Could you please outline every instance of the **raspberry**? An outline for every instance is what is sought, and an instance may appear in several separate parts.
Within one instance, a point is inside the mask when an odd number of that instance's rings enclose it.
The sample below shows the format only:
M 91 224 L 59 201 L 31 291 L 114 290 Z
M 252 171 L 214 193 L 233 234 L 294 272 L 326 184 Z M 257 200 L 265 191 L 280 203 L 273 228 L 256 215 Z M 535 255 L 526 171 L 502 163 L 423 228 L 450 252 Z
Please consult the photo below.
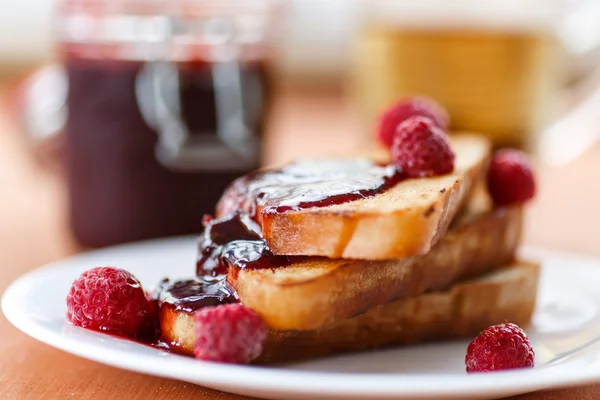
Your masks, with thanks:
M 488 173 L 488 190 L 493 199 L 495 204 L 499 206 L 524 203 L 535 196 L 536 186 L 531 164 L 526 154 L 520 151 L 511 149 L 507 149 L 496 152 L 492 159 Z
M 454 163 L 455 155 L 452 149 L 447 135 L 428 118 L 420 117 L 411 117 L 398 126 L 391 150 L 395 164 L 404 175 L 409 178 L 434 176 L 449 173 L 454 169 Z
M 448 112 L 442 106 L 430 99 L 422 97 L 410 97 L 402 100 L 392 106 L 383 113 L 379 123 L 378 133 L 380 141 L 389 148 L 393 143 L 396 130 L 399 124 L 411 117 L 416 116 L 420 116 L 430 118 L 436 126 L 443 130 L 447 130 L 449 122 Z
M 229 363 L 246 364 L 260 355 L 267 337 L 268 329 L 258 314 L 252 310 L 240 304 L 228 304 L 212 307 L 205 307 L 196 312 L 194 317 L 196 338 L 194 345 L 194 353 L 196 358 L 204 360 Z
M 136 338 L 143 334 L 148 325 L 150 311 L 148 301 L 139 281 L 133 275 L 126 271 L 112 267 L 97 267 L 85 272 L 73 282 L 67 298 L 67 319 L 75 325 L 118 335 Z
M 534 359 L 535 353 L 524 331 L 512 322 L 493 326 L 487 328 L 469 344 L 466 357 L 465 356 L 466 369 L 468 373 L 477 372 L 485 372 L 521 368 L 532 368 L 534 365 Z

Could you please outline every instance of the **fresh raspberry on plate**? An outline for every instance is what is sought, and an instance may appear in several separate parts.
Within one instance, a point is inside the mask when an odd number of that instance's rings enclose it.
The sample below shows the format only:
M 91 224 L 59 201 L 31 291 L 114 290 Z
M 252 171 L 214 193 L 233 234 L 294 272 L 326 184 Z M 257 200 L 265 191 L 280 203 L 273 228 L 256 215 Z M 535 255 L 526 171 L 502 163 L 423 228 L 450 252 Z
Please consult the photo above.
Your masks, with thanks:
M 536 188 L 535 180 L 531 163 L 526 154 L 520 151 L 512 149 L 504 149 L 495 153 L 492 159 L 488 172 L 488 189 L 490 194 L 496 205 L 501 206 L 513 204 L 521 204 L 531 199 L 535 196 Z
M 430 99 L 423 97 L 410 97 L 401 100 L 386 110 L 382 115 L 379 122 L 379 126 L 377 131 L 380 141 L 389 148 L 393 143 L 396 130 L 399 124 L 411 117 L 416 116 L 420 116 L 430 118 L 435 125 L 444 131 L 448 129 L 449 119 L 448 113 L 442 106 Z
M 396 131 L 393 144 L 391 150 L 394 162 L 398 168 L 405 176 L 410 178 L 435 176 L 453 172 L 455 155 L 452 149 L 448 136 L 428 118 L 420 117 L 411 117 L 399 125 Z
M 516 325 L 511 323 L 507 323 L 498 325 L 491 326 L 482 331 L 480 335 L 469 344 L 465 360 L 467 373 L 480 372 L 486 372 L 522 368 L 532 368 L 534 365 L 534 359 L 535 353 L 524 331 Z
M 118 335 L 136 338 L 143 334 L 148 325 L 150 310 L 148 301 L 140 283 L 133 275 L 124 270 L 112 267 L 97 267 L 85 272 L 73 282 L 67 298 L 67 319 L 74 325 Z
M 193 347 L 196 358 L 203 360 L 228 363 L 247 364 L 260 355 L 267 337 L 268 329 L 259 315 L 251 309 L 239 304 L 229 304 L 202 308 L 194 314 L 196 340 Z

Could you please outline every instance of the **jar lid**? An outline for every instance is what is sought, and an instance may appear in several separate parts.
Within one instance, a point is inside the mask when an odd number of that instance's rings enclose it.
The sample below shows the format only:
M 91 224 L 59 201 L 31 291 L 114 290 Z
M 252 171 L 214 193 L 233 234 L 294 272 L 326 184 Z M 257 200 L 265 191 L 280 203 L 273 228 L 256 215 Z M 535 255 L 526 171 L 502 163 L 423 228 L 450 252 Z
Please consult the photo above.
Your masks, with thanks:
M 223 59 L 240 58 L 248 60 L 264 58 L 272 18 L 279 2 L 275 0 L 63 0 L 59 5 L 56 29 L 61 49 L 70 55 L 85 58 L 108 58 L 140 60 L 166 59 L 172 61 L 196 60 L 217 61 Z

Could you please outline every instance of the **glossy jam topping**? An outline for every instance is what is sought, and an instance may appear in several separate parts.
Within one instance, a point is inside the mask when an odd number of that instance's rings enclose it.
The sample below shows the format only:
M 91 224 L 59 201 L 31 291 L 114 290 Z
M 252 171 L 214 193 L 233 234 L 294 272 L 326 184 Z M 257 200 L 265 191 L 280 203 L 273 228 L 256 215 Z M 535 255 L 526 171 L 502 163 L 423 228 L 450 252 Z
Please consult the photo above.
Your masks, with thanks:
M 372 196 L 385 190 L 402 180 L 402 175 L 394 165 L 381 166 L 367 159 L 355 159 L 353 160 L 319 160 L 296 162 L 278 170 L 259 172 L 237 179 L 226 191 L 217 206 L 217 216 L 225 216 L 240 212 L 248 215 L 260 222 L 260 213 L 277 213 L 314 207 L 322 207 L 339 204 Z
M 290 264 L 293 260 L 301 257 L 278 255 L 273 254 L 266 244 L 265 240 L 261 239 L 252 241 L 233 241 L 223 247 L 222 259 L 226 261 L 230 267 L 234 267 L 242 269 L 261 269 L 282 267 Z
M 203 234 L 199 242 L 198 248 L 197 275 L 211 279 L 221 277 L 227 274 L 228 266 L 222 256 L 226 246 L 235 241 L 245 242 L 250 241 L 261 240 L 258 230 L 258 226 L 250 219 L 241 215 L 237 214 L 226 218 L 215 220 L 205 217 Z
M 258 225 L 246 215 L 235 214 L 225 218 L 205 221 L 205 229 L 199 244 L 197 266 L 197 276 L 207 280 L 216 280 L 223 279 L 227 274 L 229 267 L 248 269 L 273 268 L 290 264 L 291 257 L 274 255 L 260 235 Z
M 157 290 L 157 295 L 159 306 L 166 304 L 171 305 L 177 310 L 192 312 L 202 307 L 233 303 L 239 302 L 238 296 L 233 288 L 227 284 L 225 280 L 221 279 L 217 281 L 208 281 L 200 279 L 191 279 L 171 283 L 167 281 L 163 281 Z

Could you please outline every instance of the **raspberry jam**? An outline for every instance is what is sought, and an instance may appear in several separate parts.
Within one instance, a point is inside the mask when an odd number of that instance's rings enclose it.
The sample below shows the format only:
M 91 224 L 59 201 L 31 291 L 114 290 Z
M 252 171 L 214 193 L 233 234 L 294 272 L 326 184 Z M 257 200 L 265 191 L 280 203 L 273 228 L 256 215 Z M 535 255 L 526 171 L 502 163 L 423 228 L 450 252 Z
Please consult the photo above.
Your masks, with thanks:
M 192 312 L 202 307 L 214 306 L 222 304 L 235 303 L 239 302 L 237 295 L 234 289 L 227 284 L 223 279 L 216 281 L 208 281 L 200 279 L 189 279 L 191 280 L 178 281 L 171 283 L 167 280 L 163 281 L 157 289 L 156 296 L 160 306 L 167 305 L 173 307 L 177 310 L 188 312 Z
M 236 214 L 226 218 L 206 221 L 203 235 L 199 243 L 199 249 L 196 274 L 198 278 L 170 283 L 168 280 L 163 281 L 156 290 L 155 296 L 158 300 L 160 307 L 166 306 L 187 312 L 193 312 L 202 307 L 239 302 L 238 297 L 234 289 L 225 281 L 229 268 L 253 269 L 270 268 L 287 265 L 291 262 L 292 257 L 274 255 L 260 236 L 258 232 L 259 228 L 257 224 L 246 216 Z
M 235 214 L 221 219 L 212 220 L 206 223 L 204 232 L 199 244 L 196 274 L 200 277 L 209 280 L 224 278 L 227 274 L 229 266 L 244 269 L 252 269 L 273 268 L 288 265 L 293 257 L 272 254 L 265 241 L 260 235 L 260 227 L 246 215 Z
M 260 222 L 260 213 L 280 213 L 314 207 L 323 207 L 340 204 L 369 197 L 382 192 L 400 182 L 403 178 L 394 165 L 379 165 L 367 159 L 351 160 L 319 160 L 296 162 L 281 169 L 254 173 L 238 179 L 228 188 L 217 205 L 217 216 L 224 216 L 239 212 L 245 213 Z

